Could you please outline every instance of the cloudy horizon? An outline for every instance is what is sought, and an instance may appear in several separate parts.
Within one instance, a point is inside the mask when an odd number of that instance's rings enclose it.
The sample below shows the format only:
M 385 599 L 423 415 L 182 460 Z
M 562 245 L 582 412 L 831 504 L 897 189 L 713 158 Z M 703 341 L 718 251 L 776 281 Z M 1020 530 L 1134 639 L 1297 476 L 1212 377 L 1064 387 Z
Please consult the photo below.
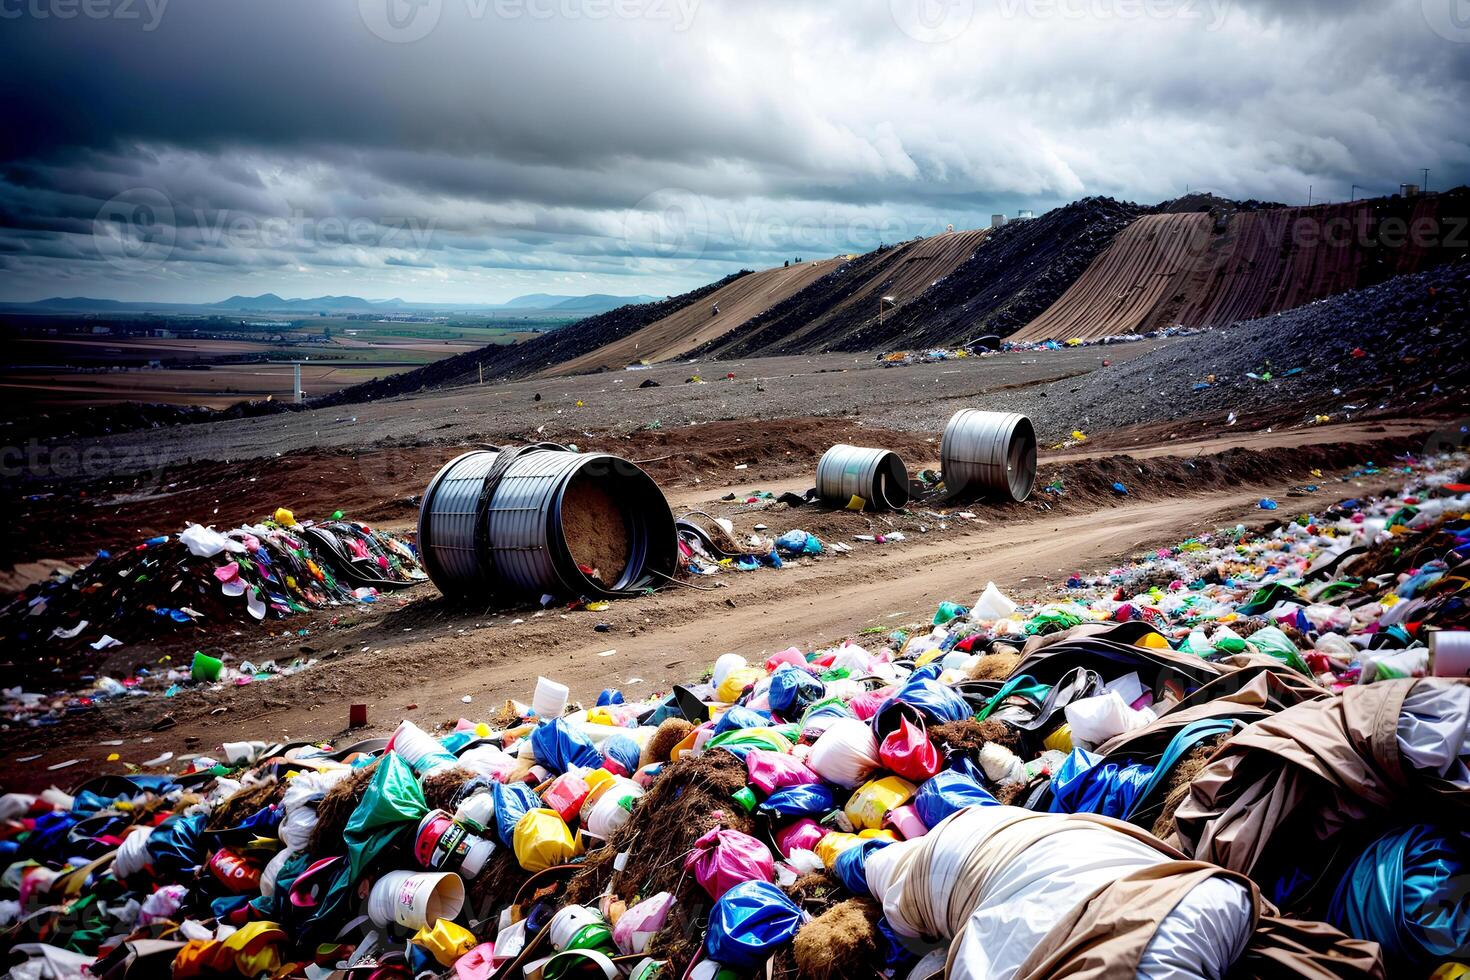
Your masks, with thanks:
M 887 0 L 839 5 L 808 0 L 254 0 L 0 0 L 0 74 L 11 92 L 0 176 L 0 301 L 64 296 L 207 303 L 235 294 L 347 294 L 421 302 L 494 303 L 525 293 L 676 294 L 735 271 L 858 251 L 923 234 L 987 225 L 992 213 L 1040 212 L 1091 194 L 1154 204 L 1192 190 L 1295 204 L 1392 193 L 1428 168 L 1434 190 L 1470 182 L 1470 28 L 1454 0 Z

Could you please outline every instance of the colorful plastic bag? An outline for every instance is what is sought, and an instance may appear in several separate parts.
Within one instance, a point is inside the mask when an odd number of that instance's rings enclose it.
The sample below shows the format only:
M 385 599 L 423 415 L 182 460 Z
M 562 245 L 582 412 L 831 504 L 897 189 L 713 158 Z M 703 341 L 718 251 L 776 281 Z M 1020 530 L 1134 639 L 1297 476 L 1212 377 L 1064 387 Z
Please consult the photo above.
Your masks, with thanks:
M 429 811 L 414 771 L 396 752 L 388 751 L 380 760 L 361 801 L 349 817 L 344 832 L 352 881 L 357 881 L 371 862 L 401 835 L 411 832 Z
M 803 763 L 788 754 L 753 748 L 745 755 L 750 783 L 764 794 L 769 795 L 787 787 L 820 783 L 820 777 Z
M 706 951 L 711 958 L 721 964 L 740 970 L 753 970 L 771 956 L 777 948 L 790 941 L 804 920 L 802 912 L 780 888 L 766 881 L 747 881 L 733 887 L 717 900 L 711 914 L 706 940 Z
M 618 949 L 623 955 L 641 954 L 652 937 L 661 930 L 674 904 L 674 896 L 668 892 L 660 892 L 627 909 L 613 927 L 612 935 Z
M 941 760 L 937 749 L 927 735 L 925 728 L 914 724 L 905 718 L 900 723 L 899 728 L 887 735 L 880 745 L 879 757 L 884 768 L 897 775 L 916 783 L 923 782 L 937 773 L 941 767 Z
M 536 872 L 567 862 L 581 852 L 581 847 L 562 818 L 553 809 L 537 808 L 529 811 L 517 822 L 513 835 L 513 847 L 519 864 L 527 871 Z
M 830 787 L 821 783 L 794 786 L 772 793 L 759 807 L 759 812 L 768 816 L 784 818 L 809 816 L 819 818 L 836 808 L 836 800 Z
M 516 829 L 522 817 L 531 810 L 541 806 L 541 801 L 530 787 L 523 783 L 506 784 L 496 783 L 491 785 L 496 836 L 504 846 L 512 846 Z
M 888 812 L 893 809 L 904 804 L 916 794 L 917 788 L 911 783 L 897 776 L 889 776 L 866 783 L 853 794 L 843 811 L 857 829 L 880 829 Z
M 478 941 L 471 931 L 449 919 L 440 918 L 431 926 L 422 927 L 412 938 L 412 943 L 426 950 L 441 966 L 448 967 L 453 965 L 457 959 L 478 945 Z
M 838 855 L 834 863 L 833 872 L 848 890 L 857 895 L 863 896 L 869 894 L 866 878 L 865 867 L 868 857 L 873 851 L 889 845 L 891 841 L 879 837 L 862 841 L 856 846 L 847 849 Z
M 998 801 L 974 778 L 952 770 L 945 770 L 937 774 L 920 787 L 914 799 L 914 806 L 926 827 L 933 828 L 941 821 L 955 812 L 969 806 L 990 806 L 999 805 Z
M 773 836 L 778 849 L 784 857 L 789 857 L 794 850 L 814 850 L 828 832 L 813 820 L 809 818 L 804 818 L 776 831 Z
M 538 763 L 554 773 L 562 773 L 571 768 L 596 768 L 602 765 L 602 757 L 587 737 L 564 719 L 559 717 L 553 721 L 544 722 L 536 727 L 530 735 L 533 750 Z
M 825 685 L 803 666 L 799 667 L 791 664 L 782 664 L 772 676 L 768 693 L 768 701 L 772 709 L 787 718 L 796 716 L 825 695 Z
M 693 870 L 698 882 L 712 898 L 717 900 L 730 889 L 740 883 L 756 880 L 770 882 L 774 880 L 774 860 L 768 848 L 760 841 L 739 831 L 716 828 L 706 833 L 695 842 L 693 850 L 686 856 L 684 864 L 686 870 Z
M 843 718 L 835 721 L 826 729 L 813 746 L 806 764 L 823 779 L 847 788 L 858 787 L 880 764 L 877 742 L 871 729 L 859 720 Z

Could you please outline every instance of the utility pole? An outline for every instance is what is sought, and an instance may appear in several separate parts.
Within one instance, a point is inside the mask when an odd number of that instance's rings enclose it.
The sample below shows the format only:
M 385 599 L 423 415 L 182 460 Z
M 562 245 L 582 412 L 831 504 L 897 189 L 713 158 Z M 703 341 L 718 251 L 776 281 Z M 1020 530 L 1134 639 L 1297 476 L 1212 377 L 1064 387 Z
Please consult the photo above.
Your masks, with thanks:
M 1352 184 L 1350 192 L 1350 203 L 1355 202 L 1355 193 L 1360 185 Z
M 1309 183 L 1309 189 L 1307 205 L 1309 208 L 1312 204 L 1313 196 L 1313 186 Z
M 477 362 L 477 364 L 479 375 L 479 384 L 483 386 L 483 362 Z
M 1421 192 L 1427 194 L 1429 189 L 1428 183 L 1428 179 L 1430 171 L 1429 168 L 1421 168 L 1422 175 Z

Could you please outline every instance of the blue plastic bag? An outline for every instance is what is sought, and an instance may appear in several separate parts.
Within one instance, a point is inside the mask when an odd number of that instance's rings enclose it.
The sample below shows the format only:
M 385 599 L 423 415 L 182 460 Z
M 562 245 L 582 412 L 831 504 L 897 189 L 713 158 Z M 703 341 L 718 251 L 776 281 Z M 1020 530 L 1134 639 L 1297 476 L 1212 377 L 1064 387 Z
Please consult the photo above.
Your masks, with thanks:
M 641 755 L 641 749 L 633 739 L 627 735 L 617 734 L 609 737 L 603 742 L 602 753 L 604 758 L 623 770 L 623 774 L 630 775 L 637 771 Z
M 768 727 L 771 723 L 771 719 L 767 713 L 743 706 L 737 705 L 724 712 L 716 723 L 713 734 L 717 736 L 736 729 L 757 728 Z
M 563 719 L 559 718 L 539 725 L 531 733 L 532 746 L 537 762 L 551 771 L 558 774 L 565 772 L 570 768 L 598 768 L 602 762 L 602 756 L 587 737 Z
M 147 864 L 151 866 L 160 880 L 170 881 L 182 878 L 201 864 L 205 856 L 203 836 L 207 815 L 197 814 L 193 816 L 175 816 L 166 818 L 149 836 L 144 848 L 148 856 Z
M 767 816 L 781 819 L 807 817 L 819 819 L 838 807 L 831 787 L 822 783 L 814 783 L 783 788 L 770 795 L 759 807 L 759 812 Z
M 787 717 L 792 717 L 802 712 L 825 695 L 825 685 L 808 671 L 791 664 L 782 664 L 772 676 L 768 693 L 768 700 L 772 709 Z
M 495 812 L 494 817 L 497 837 L 504 846 L 513 848 L 515 828 L 521 817 L 531 810 L 542 806 L 542 802 L 535 792 L 527 785 L 523 783 L 505 784 L 495 783 L 491 789 Z
M 1057 769 L 1051 784 L 1053 797 L 1050 809 L 1055 813 L 1091 813 L 1123 819 L 1148 785 L 1155 766 L 1143 764 L 1121 765 L 1104 761 L 1102 757 L 1081 749 L 1074 749 Z
M 866 861 L 872 852 L 891 843 L 886 839 L 874 838 L 840 852 L 834 863 L 833 871 L 848 890 L 859 896 L 869 895 L 865 872 Z
M 1326 919 L 1352 936 L 1380 942 L 1390 974 L 1425 974 L 1442 961 L 1462 957 L 1470 942 L 1470 890 L 1465 885 L 1470 852 L 1470 834 L 1444 827 L 1421 824 L 1390 832 L 1374 841 L 1351 863 L 1332 899 Z
M 776 948 L 792 940 L 804 918 L 800 910 L 777 885 L 765 881 L 746 881 L 735 885 L 722 895 L 711 912 L 705 946 L 707 954 L 715 961 L 737 969 L 750 970 L 756 968 L 773 954 Z
M 988 806 L 999 805 L 998 801 L 978 782 L 966 774 L 952 770 L 943 770 L 922 784 L 914 799 L 913 804 L 925 826 L 932 829 L 941 821 L 959 810 L 969 806 Z
M 952 688 L 937 681 L 940 669 L 938 664 L 931 664 L 915 671 L 891 699 L 885 701 L 873 716 L 872 725 L 875 735 L 880 740 L 888 733 L 898 728 L 901 720 L 906 717 L 912 722 L 928 725 L 967 720 L 973 716 L 973 711 L 963 697 Z
M 801 530 L 793 530 L 783 534 L 776 539 L 776 549 L 780 554 L 788 556 L 813 555 L 822 553 L 822 543 L 816 536 Z

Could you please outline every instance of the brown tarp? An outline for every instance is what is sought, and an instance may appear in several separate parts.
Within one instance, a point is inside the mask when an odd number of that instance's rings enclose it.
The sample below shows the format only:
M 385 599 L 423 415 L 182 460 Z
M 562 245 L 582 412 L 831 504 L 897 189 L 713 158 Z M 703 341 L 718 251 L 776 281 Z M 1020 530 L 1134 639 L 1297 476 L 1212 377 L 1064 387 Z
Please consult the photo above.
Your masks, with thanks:
M 1193 781 L 1190 793 L 1175 813 L 1176 843 L 1187 855 L 1250 875 L 1256 874 L 1273 839 L 1290 819 L 1299 843 L 1309 848 L 1313 841 L 1301 838 L 1305 827 L 1323 843 L 1345 830 L 1359 830 L 1395 812 L 1434 812 L 1447 822 L 1463 821 L 1470 806 L 1470 787 L 1404 766 L 1397 740 L 1397 728 L 1404 699 L 1418 684 L 1447 682 L 1405 679 L 1349 688 L 1341 697 L 1303 702 L 1260 721 L 1228 741 Z M 1428 802 L 1433 811 L 1415 809 Z

